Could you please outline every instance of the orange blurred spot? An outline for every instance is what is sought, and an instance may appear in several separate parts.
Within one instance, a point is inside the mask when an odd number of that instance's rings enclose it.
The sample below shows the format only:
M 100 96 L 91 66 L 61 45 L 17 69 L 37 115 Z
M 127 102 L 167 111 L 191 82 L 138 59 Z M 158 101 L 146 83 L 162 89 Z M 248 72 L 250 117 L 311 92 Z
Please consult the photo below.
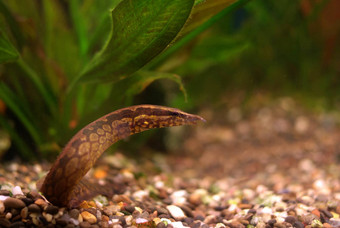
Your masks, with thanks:
M 69 127 L 70 129 L 74 129 L 77 125 L 77 121 L 75 120 L 71 120 L 69 123 Z
M 101 169 L 96 169 L 94 173 L 94 177 L 97 179 L 102 179 L 106 177 L 107 176 L 107 172 L 105 170 Z
M 4 114 L 6 110 L 6 105 L 1 99 L 0 101 L 0 114 Z

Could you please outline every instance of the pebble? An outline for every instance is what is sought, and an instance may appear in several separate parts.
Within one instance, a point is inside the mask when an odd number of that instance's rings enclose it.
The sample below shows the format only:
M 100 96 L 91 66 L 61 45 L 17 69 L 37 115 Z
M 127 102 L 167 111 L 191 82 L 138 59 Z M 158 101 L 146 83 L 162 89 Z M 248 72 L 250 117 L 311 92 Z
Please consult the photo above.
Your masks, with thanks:
M 181 208 L 177 206 L 173 205 L 169 205 L 166 207 L 169 212 L 173 218 L 177 219 L 175 220 L 180 220 L 186 217 L 186 216 Z
M 3 202 L 1 200 L 0 203 L 0 214 L 3 214 L 5 210 L 5 206 Z
M 96 216 L 95 216 L 89 212 L 87 211 L 83 211 L 82 213 L 81 211 L 81 216 L 82 216 L 84 220 L 91 224 L 93 224 L 97 222 L 97 220 Z
M 30 204 L 28 207 L 28 211 L 32 213 L 40 213 L 41 212 L 41 208 L 36 204 Z
M 21 218 L 26 219 L 28 215 L 28 207 L 24 207 L 21 211 L 20 213 L 21 217 Z
M 247 115 L 243 115 L 236 125 L 244 125 L 247 131 L 239 131 L 231 126 L 225 131 L 218 131 L 227 134 L 230 130 L 234 137 L 222 136 L 217 140 L 230 138 L 223 141 L 223 148 L 240 147 L 247 155 L 236 161 L 231 159 L 239 154 L 234 154 L 226 161 L 222 159 L 227 150 L 214 157 L 215 143 L 205 139 L 206 134 L 201 129 L 197 136 L 203 136 L 198 143 L 196 139 L 191 144 L 193 153 L 202 149 L 202 156 L 198 156 L 196 161 L 188 161 L 184 159 L 180 162 L 183 167 L 183 175 L 190 177 L 185 179 L 180 175 L 175 176 L 162 173 L 156 176 L 145 176 L 135 179 L 134 175 L 140 171 L 134 162 L 119 163 L 120 168 L 110 169 L 98 167 L 98 170 L 104 170 L 108 173 L 98 173 L 102 184 L 113 183 L 121 188 L 118 194 L 108 198 L 103 196 L 86 202 L 80 207 L 73 209 L 56 207 L 45 200 L 34 187 L 34 181 L 42 174 L 34 173 L 49 169 L 46 165 L 33 166 L 16 164 L 0 166 L 0 227 L 20 226 L 33 227 L 116 227 L 133 227 L 137 228 L 154 227 L 195 227 L 199 228 L 218 227 L 276 228 L 293 227 L 299 228 L 328 227 L 340 227 L 340 183 L 339 178 L 340 168 L 337 164 L 324 165 L 323 161 L 335 159 L 337 144 L 332 144 L 329 138 L 335 135 L 317 130 L 317 136 L 310 139 L 302 134 L 313 134 L 315 122 L 303 115 L 297 117 L 290 113 L 288 119 L 282 116 L 276 117 L 276 112 L 270 108 L 261 111 L 260 116 L 252 122 L 246 121 Z M 280 142 L 288 142 L 284 147 L 286 153 L 282 153 L 281 147 L 275 145 L 275 150 L 269 149 L 259 136 L 271 135 L 270 129 L 280 132 Z M 218 175 L 222 172 L 232 173 L 215 181 L 215 177 L 191 178 L 193 170 L 187 169 L 187 165 L 199 165 L 198 174 L 209 172 L 204 165 L 208 160 L 212 166 L 208 167 Z M 255 143 L 251 146 L 261 145 L 260 155 L 253 155 L 254 151 L 243 148 L 248 139 Z M 279 120 L 284 120 L 286 127 L 277 127 Z M 244 173 L 250 173 L 248 180 Z M 299 137 L 303 137 L 303 141 L 299 143 Z M 298 146 L 291 148 L 290 143 Z M 295 112 L 293 107 L 289 112 Z M 106 163 L 104 158 L 101 162 Z
M 7 209 L 7 207 L 10 208 L 20 209 L 25 207 L 26 206 L 24 202 L 22 200 L 15 198 L 9 198 L 5 200 L 4 203 L 4 205 Z
M 51 205 L 47 205 L 49 206 L 46 206 L 44 210 L 45 212 L 50 214 L 53 215 L 54 215 L 58 213 L 59 209 L 58 207 Z

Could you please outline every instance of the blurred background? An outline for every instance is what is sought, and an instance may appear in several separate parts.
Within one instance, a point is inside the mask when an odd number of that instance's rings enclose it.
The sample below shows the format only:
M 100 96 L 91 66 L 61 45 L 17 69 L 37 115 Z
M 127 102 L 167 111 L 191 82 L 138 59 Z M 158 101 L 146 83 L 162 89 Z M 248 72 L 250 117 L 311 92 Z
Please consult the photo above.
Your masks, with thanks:
M 37 114 L 31 117 L 41 125 L 50 127 L 40 133 L 49 136 L 37 147 L 36 143 L 32 143 L 32 137 L 12 110 L 8 108 L 4 98 L 0 99 L 0 156 L 4 160 L 16 158 L 47 159 L 53 158 L 76 130 L 84 123 L 111 111 L 128 105 L 148 103 L 171 106 L 193 113 L 198 113 L 208 119 L 208 125 L 228 123 L 233 120 L 239 120 L 239 113 L 246 117 L 248 108 L 255 103 L 265 105 L 282 97 L 289 97 L 311 113 L 329 112 L 340 109 L 340 0 L 301 0 L 297 1 L 283 0 L 279 1 L 251 0 L 232 11 L 223 14 L 203 31 L 154 67 L 157 71 L 173 73 L 181 77 L 186 94 L 182 92 L 179 85 L 172 80 L 164 79 L 153 81 L 142 89 L 140 93 L 123 92 L 116 96 L 104 105 L 95 103 L 101 97 L 108 96 L 105 89 L 114 85 L 106 84 L 101 89 L 102 93 L 96 93 L 93 100 L 79 100 L 78 106 L 84 105 L 91 106 L 92 111 L 83 121 L 75 121 L 70 110 L 71 117 L 63 117 L 51 124 L 41 112 L 46 108 L 39 100 L 38 95 L 31 96 L 28 101 Z M 22 52 L 30 65 L 40 73 L 45 73 L 50 81 L 65 74 L 72 75 L 79 69 L 79 65 L 90 56 L 83 55 L 83 60 L 76 57 L 81 50 L 81 41 L 73 38 L 75 31 L 71 24 L 73 15 L 66 15 L 63 7 L 75 7 L 65 1 L 50 1 L 54 4 L 46 4 L 17 1 L 4 1 L 5 5 L 14 13 L 25 33 L 25 38 L 30 46 L 22 46 Z M 170 150 L 178 147 L 170 147 L 180 139 L 170 140 L 172 134 L 179 134 L 181 137 L 187 133 L 170 132 L 162 130 L 149 132 L 131 138 L 128 142 L 123 142 L 115 147 L 134 152 L 145 146 L 154 150 Z M 92 1 L 79 1 L 82 5 L 82 13 L 86 13 L 85 23 L 94 29 L 104 17 L 99 17 L 100 13 L 115 5 L 118 1 L 96 2 L 96 10 L 91 10 Z M 16 76 L 23 73 L 14 63 L 0 67 L 0 80 L 8 84 L 13 88 L 18 88 L 26 83 L 27 79 Z M 92 38 L 92 52 L 97 51 L 105 39 L 105 35 Z M 56 80 L 50 89 L 63 91 L 65 80 Z M 60 123 L 67 119 L 67 123 L 62 129 L 58 129 Z M 32 89 L 28 83 L 24 90 L 32 94 Z M 11 134 L 9 124 L 18 134 Z M 47 14 L 42 16 L 37 13 L 37 9 Z M 96 29 L 106 31 L 104 26 Z M 24 92 L 16 95 L 26 97 Z M 11 78 L 17 77 L 16 83 Z M 118 83 L 115 88 L 123 86 Z M 84 94 L 91 92 L 83 90 Z M 54 31 L 45 32 L 49 29 Z

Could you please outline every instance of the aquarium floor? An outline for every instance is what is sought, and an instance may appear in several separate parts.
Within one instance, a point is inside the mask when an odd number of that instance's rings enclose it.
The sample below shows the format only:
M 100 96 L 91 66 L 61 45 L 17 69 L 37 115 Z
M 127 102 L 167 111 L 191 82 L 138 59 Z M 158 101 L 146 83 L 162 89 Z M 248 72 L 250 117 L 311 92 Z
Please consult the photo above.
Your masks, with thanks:
M 86 176 L 100 185 L 121 185 L 120 193 L 110 197 L 100 196 L 82 203 L 78 208 L 70 209 L 56 207 L 45 201 L 37 191 L 35 183 L 50 167 L 49 163 L 27 164 L 20 162 L 8 162 L 0 167 L 0 227 L 20 226 L 61 227 L 264 227 L 340 227 L 340 142 L 339 113 L 324 113 L 312 114 L 303 110 L 296 102 L 289 98 L 282 98 L 265 105 L 258 104 L 245 111 L 236 105 L 225 110 L 220 107 L 217 112 L 208 107 L 199 114 L 206 118 L 208 122 L 193 129 L 183 128 L 171 131 L 169 142 L 172 146 L 173 152 L 165 154 L 160 151 L 145 152 L 145 147 L 132 157 L 126 157 L 122 151 L 118 151 L 113 155 L 104 155 L 97 164 Z M 182 144 L 177 143 L 183 138 Z

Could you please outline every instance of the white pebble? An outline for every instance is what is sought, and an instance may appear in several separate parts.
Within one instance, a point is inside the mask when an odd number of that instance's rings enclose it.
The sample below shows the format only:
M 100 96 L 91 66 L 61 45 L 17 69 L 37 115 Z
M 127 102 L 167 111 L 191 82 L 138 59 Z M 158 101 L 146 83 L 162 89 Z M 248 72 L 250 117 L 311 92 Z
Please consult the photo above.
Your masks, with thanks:
M 183 226 L 182 222 L 172 222 L 171 225 L 175 228 L 185 228 L 188 226 Z
M 161 189 L 165 187 L 163 186 L 165 186 L 163 181 L 157 181 L 156 183 L 155 181 L 155 186 L 157 189 Z
M 136 218 L 136 224 L 148 223 L 147 222 L 149 221 L 147 219 L 143 218 Z
M 171 220 L 165 218 L 161 218 L 161 222 L 162 222 L 167 225 L 172 223 Z
M 216 228 L 222 228 L 227 227 L 222 223 L 217 223 L 215 227 Z
M 169 205 L 166 207 L 168 211 L 169 211 L 173 218 L 177 219 L 178 220 L 179 220 L 186 217 L 182 209 L 174 205 Z
M 181 190 L 173 192 L 170 196 L 171 199 L 174 204 L 181 205 L 185 204 L 187 200 L 186 199 L 188 194 L 187 191 L 183 190 Z
M 8 198 L 10 197 L 8 196 L 0 195 L 0 201 L 4 201 Z
M 22 191 L 20 186 L 15 186 L 12 190 L 12 194 L 15 195 L 24 195 Z
M 119 219 L 111 219 L 109 222 L 109 224 L 114 224 L 119 223 Z
M 146 191 L 140 190 L 138 191 L 137 191 L 133 193 L 133 197 L 137 199 L 136 200 L 142 201 L 144 197 L 146 197 L 150 194 Z

